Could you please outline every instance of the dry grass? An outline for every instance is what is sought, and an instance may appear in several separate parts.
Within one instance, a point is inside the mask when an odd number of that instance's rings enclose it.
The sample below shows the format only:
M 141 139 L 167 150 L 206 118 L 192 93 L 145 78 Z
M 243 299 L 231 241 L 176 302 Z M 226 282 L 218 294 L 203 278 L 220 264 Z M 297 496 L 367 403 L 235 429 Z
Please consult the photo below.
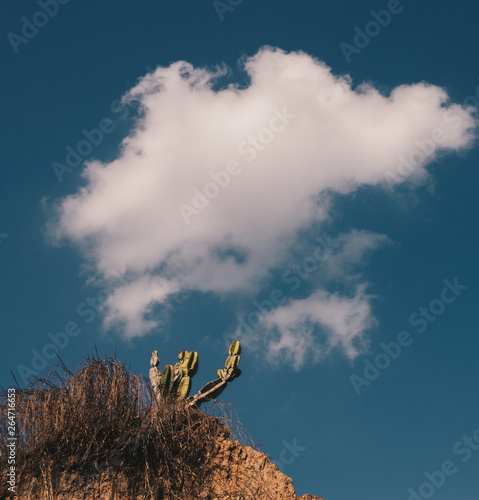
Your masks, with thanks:
M 172 401 L 157 405 L 148 383 L 139 375 L 134 375 L 115 359 L 88 358 L 74 374 L 58 365 L 27 389 L 17 390 L 16 403 L 18 433 L 18 449 L 17 472 L 21 488 L 28 488 L 20 498 L 54 498 L 60 488 L 61 478 L 86 478 L 104 471 L 119 472 L 128 484 L 129 498 L 161 499 L 196 498 L 208 490 L 212 475 L 210 458 L 214 456 L 218 438 L 228 436 L 235 422 L 225 407 L 213 405 L 214 411 L 222 413 L 221 417 L 190 408 L 183 404 Z M 0 468 L 4 478 L 6 466 L 6 418 L 0 421 Z M 6 415 L 6 395 L 2 394 L 0 402 L 1 414 Z M 1 499 L 7 494 L 3 483 L 0 489 Z

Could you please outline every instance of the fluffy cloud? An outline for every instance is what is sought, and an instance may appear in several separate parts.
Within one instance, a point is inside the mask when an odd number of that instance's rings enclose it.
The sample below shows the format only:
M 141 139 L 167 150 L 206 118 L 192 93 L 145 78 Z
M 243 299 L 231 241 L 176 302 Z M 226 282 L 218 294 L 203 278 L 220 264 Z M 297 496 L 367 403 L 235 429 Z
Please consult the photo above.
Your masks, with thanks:
M 320 290 L 305 299 L 291 301 L 286 305 L 278 308 L 267 315 L 264 324 L 264 334 L 261 338 L 276 363 L 289 362 L 296 370 L 309 361 L 316 362 L 326 355 L 330 353 L 332 348 L 340 346 L 347 356 L 351 358 L 355 357 L 359 352 L 365 331 L 374 323 L 370 309 L 369 298 L 365 293 L 365 285 L 357 287 L 352 298 L 342 297 L 336 293 L 332 294 Z M 255 340 L 261 340 L 259 336 Z
M 217 82 L 226 71 L 223 67 L 214 71 L 195 68 L 187 62 L 178 62 L 145 75 L 124 97 L 124 102 L 138 101 L 140 115 L 131 134 L 124 140 L 117 158 L 109 163 L 89 161 L 84 169 L 85 187 L 59 202 L 56 237 L 77 243 L 98 272 L 107 277 L 121 269 L 136 277 L 110 297 L 106 307 L 106 324 L 122 323 L 126 336 L 142 335 L 156 326 L 155 310 L 180 292 L 192 290 L 225 294 L 239 292 L 255 293 L 272 270 L 284 264 L 300 233 L 327 220 L 329 193 L 349 193 L 361 186 L 421 181 L 427 174 L 426 165 L 444 151 L 460 150 L 472 142 L 474 123 L 471 110 L 449 102 L 443 89 L 423 83 L 398 86 L 386 97 L 368 84 L 353 88 L 350 78 L 333 76 L 329 67 L 304 53 L 286 53 L 278 49 L 264 48 L 243 63 L 251 82 L 245 89 L 232 85 L 218 89 Z M 319 289 L 306 300 L 293 302 L 273 313 L 268 320 L 271 328 L 282 334 L 270 348 L 280 350 L 300 338 L 304 348 L 314 342 L 312 324 L 321 324 L 326 332 L 328 346 L 342 346 L 348 355 L 354 356 L 354 340 L 361 337 L 371 321 L 368 297 L 360 286 L 352 297 L 342 297 Z M 331 261 L 330 272 L 339 274 L 343 265 L 362 254 L 360 239 L 356 239 L 347 259 Z M 397 172 L 405 159 L 409 164 L 407 176 Z M 296 364 L 301 357 L 290 360 Z

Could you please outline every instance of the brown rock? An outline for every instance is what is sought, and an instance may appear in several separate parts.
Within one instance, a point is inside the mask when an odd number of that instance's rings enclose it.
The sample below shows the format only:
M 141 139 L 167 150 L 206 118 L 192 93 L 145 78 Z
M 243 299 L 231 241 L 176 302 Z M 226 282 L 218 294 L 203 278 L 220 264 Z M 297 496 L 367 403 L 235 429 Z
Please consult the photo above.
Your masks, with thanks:
M 309 494 L 298 497 L 295 492 L 292 479 L 285 475 L 262 453 L 249 446 L 243 445 L 236 440 L 232 440 L 225 436 L 218 438 L 214 456 L 210 456 L 211 474 L 211 480 L 204 494 L 200 495 L 199 500 L 326 500 Z M 44 494 L 35 495 L 35 499 L 28 493 L 31 485 L 26 485 L 19 481 L 22 488 L 20 492 L 20 498 L 31 498 L 32 500 L 152 500 L 153 497 L 135 493 L 123 473 L 104 466 L 94 473 L 83 475 L 62 474 L 54 487 L 45 488 Z M 193 500 L 188 497 L 183 498 L 176 495 L 170 499 Z M 171 498 L 165 495 L 165 500 Z

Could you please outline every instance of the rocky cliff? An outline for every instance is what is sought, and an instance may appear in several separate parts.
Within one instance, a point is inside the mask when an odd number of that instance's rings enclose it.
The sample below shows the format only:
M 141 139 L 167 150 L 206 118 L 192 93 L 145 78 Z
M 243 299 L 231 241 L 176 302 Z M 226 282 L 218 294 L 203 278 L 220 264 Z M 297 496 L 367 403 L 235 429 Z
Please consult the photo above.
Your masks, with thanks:
M 87 359 L 77 372 L 55 373 L 28 389 L 16 391 L 16 466 L 15 494 L 8 491 L 6 481 L 0 483 L 0 499 L 36 500 L 297 500 L 292 480 L 283 474 L 263 453 L 232 438 L 234 434 L 243 435 L 240 423 L 229 416 L 224 403 L 200 410 L 173 398 L 166 398 L 157 403 L 150 388 L 141 376 L 133 374 L 116 359 Z M 4 419 L 0 424 L 0 473 L 4 479 L 9 468 L 6 451 L 9 432 Z M 7 414 L 7 396 L 0 397 L 0 413 Z M 301 500 L 319 499 L 310 495 L 302 495 Z
M 292 479 L 283 474 L 265 455 L 249 446 L 242 445 L 236 440 L 232 440 L 222 435 L 217 441 L 211 457 L 211 475 L 205 486 L 205 491 L 199 493 L 197 498 L 203 500 L 326 500 L 309 494 L 298 497 L 295 492 Z M 181 492 L 172 492 L 165 495 L 153 496 L 143 493 L 137 493 L 131 483 L 121 469 L 103 464 L 94 464 L 93 470 L 86 474 L 71 474 L 64 472 L 53 481 L 46 471 L 41 491 L 35 481 L 24 484 L 20 478 L 19 498 L 35 500 L 150 500 L 155 498 L 191 500 L 190 493 L 183 497 Z
M 232 441 L 225 436 L 222 440 L 218 440 L 215 460 L 218 464 L 214 485 L 214 492 L 218 500 L 233 500 L 234 497 L 228 496 L 227 490 L 240 488 L 244 491 L 243 496 L 237 496 L 235 500 L 258 499 L 285 500 L 326 500 L 310 495 L 297 496 L 294 489 L 292 479 L 280 472 L 276 466 L 262 453 L 249 446 L 242 445 L 237 441 Z

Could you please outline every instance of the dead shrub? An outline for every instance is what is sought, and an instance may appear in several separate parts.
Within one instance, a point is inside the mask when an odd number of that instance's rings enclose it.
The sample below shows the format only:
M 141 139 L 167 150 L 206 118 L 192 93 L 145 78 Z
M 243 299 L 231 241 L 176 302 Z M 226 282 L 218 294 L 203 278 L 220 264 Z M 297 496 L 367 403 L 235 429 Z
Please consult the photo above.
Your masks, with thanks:
M 161 499 L 184 499 L 211 498 L 207 491 L 213 491 L 214 479 L 220 465 L 213 460 L 220 440 L 225 439 L 235 430 L 251 445 L 252 441 L 225 404 L 215 403 L 209 405 L 206 412 L 188 407 L 182 402 L 166 400 L 158 406 L 148 383 L 142 376 L 131 373 L 120 361 L 110 358 L 101 359 L 97 356 L 84 361 L 76 372 L 72 373 L 63 366 L 53 367 L 43 378 L 39 378 L 27 389 L 16 389 L 17 451 L 17 476 L 22 498 L 54 499 L 68 476 L 70 484 L 82 484 L 102 473 L 121 478 L 127 484 L 128 498 Z M 5 417 L 0 423 L 0 466 L 2 477 L 6 477 L 7 462 L 6 453 L 7 426 Z M 245 495 L 244 484 L 236 491 L 230 490 L 231 498 L 256 498 Z M 7 396 L 5 392 L 0 399 L 1 414 L 6 416 Z M 249 484 L 253 491 L 261 491 L 253 478 L 249 478 Z M 8 494 L 3 480 L 0 490 L 3 499 Z

